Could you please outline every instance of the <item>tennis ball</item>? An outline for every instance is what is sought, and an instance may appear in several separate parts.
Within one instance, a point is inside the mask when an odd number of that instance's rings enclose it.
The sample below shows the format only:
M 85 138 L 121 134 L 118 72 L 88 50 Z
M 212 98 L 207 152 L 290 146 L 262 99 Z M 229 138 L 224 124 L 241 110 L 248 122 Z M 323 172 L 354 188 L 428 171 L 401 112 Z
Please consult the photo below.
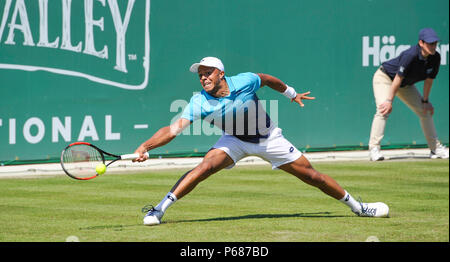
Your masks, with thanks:
M 96 169 L 95 169 L 98 175 L 101 175 L 105 173 L 106 171 L 106 165 L 102 164 L 98 164 L 96 167 Z

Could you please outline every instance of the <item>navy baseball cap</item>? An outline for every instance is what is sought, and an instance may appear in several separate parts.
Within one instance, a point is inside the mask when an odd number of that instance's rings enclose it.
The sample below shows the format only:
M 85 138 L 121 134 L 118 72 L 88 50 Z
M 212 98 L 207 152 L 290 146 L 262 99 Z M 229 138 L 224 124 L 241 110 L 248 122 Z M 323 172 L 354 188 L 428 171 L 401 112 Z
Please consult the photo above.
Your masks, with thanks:
M 423 28 L 419 33 L 419 40 L 421 40 L 427 43 L 432 43 L 440 41 L 440 40 L 435 31 L 431 28 Z

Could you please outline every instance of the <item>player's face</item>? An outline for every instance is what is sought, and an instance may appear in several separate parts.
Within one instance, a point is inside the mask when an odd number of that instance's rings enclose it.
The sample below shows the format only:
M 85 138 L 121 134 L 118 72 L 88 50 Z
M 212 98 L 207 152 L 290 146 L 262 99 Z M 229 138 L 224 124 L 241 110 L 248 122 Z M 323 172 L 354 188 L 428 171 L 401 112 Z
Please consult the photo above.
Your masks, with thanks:
M 423 42 L 425 41 L 420 41 L 419 44 L 422 49 L 423 54 L 425 57 L 429 55 L 434 55 L 436 52 L 437 42 L 429 43 Z
M 223 72 L 216 68 L 203 66 L 200 66 L 198 70 L 199 79 L 202 86 L 205 91 L 208 92 L 212 91 L 215 88 L 219 86 L 221 79 L 223 76 Z

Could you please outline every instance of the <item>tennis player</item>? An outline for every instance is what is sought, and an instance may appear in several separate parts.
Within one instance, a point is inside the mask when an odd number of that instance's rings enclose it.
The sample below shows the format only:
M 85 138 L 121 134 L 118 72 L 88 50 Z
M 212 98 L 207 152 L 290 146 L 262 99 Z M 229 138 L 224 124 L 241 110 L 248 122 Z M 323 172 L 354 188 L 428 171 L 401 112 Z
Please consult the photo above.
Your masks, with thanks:
M 255 93 L 262 87 L 267 86 L 280 93 L 303 107 L 303 100 L 313 100 L 315 97 L 309 97 L 310 92 L 299 93 L 275 77 L 266 74 L 244 73 L 231 77 L 225 76 L 225 69 L 221 60 L 214 57 L 205 57 L 198 63 L 193 64 L 190 68 L 191 73 L 198 74 L 203 91 L 193 96 L 179 119 L 169 126 L 163 127 L 150 138 L 139 146 L 135 152 L 141 156 L 133 161 L 143 162 L 149 158 L 143 153 L 169 143 L 172 140 L 194 121 L 202 119 L 211 123 L 223 130 L 223 135 L 207 153 L 201 163 L 193 169 L 182 176 L 157 206 L 150 209 L 143 219 L 144 225 L 159 225 L 164 214 L 169 207 L 194 189 L 199 183 L 215 173 L 225 168 L 231 168 L 241 159 L 250 155 L 256 155 L 271 163 L 273 169 L 280 169 L 321 190 L 326 194 L 348 206 L 356 215 L 371 217 L 387 217 L 389 212 L 388 206 L 382 202 L 370 203 L 364 203 L 357 201 L 334 180 L 329 176 L 315 170 L 305 156 L 282 135 L 282 130 L 273 123 L 262 107 Z

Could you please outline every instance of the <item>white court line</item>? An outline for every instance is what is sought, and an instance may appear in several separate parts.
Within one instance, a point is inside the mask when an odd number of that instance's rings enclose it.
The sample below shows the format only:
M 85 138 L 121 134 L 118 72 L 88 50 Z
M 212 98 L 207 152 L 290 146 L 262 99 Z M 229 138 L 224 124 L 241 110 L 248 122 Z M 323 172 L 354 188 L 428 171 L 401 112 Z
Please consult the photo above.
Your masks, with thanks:
M 116 163 L 108 169 L 108 173 L 142 172 L 151 170 L 172 169 L 180 168 L 185 169 L 193 168 L 202 161 L 203 157 L 195 157 L 191 158 L 171 158 L 153 159 L 140 163 L 133 163 L 128 160 L 123 160 Z M 0 179 L 5 178 L 20 177 L 22 178 L 27 177 L 63 175 L 64 173 L 59 163 L 52 163 L 48 164 L 17 165 L 5 166 L 0 166 Z M 326 152 L 318 152 L 304 153 L 311 163 L 320 162 L 347 161 L 364 161 L 369 162 L 369 154 L 367 150 L 365 151 L 348 151 Z M 383 150 L 386 160 L 409 161 L 429 159 L 429 149 L 399 149 L 395 150 Z M 270 167 L 270 164 L 258 157 L 250 156 L 238 161 L 237 166 L 252 165 L 265 165 Z M 379 162 L 372 162 L 375 166 Z

